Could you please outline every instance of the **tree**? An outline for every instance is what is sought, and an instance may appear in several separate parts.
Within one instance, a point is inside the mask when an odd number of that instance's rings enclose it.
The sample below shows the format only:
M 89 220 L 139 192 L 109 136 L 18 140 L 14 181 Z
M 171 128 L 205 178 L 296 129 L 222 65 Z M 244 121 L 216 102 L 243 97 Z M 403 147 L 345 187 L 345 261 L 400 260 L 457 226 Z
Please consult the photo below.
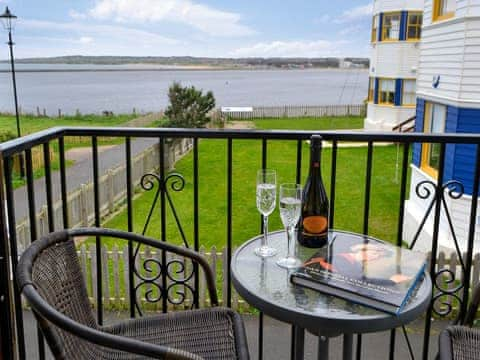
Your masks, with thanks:
M 197 90 L 194 86 L 188 87 L 182 87 L 178 82 L 174 82 L 169 89 L 168 95 L 170 103 L 165 112 L 166 117 L 169 119 L 169 127 L 196 128 L 200 128 L 205 126 L 209 121 L 207 113 L 215 107 L 215 99 L 212 92 L 210 90 L 204 95 L 201 90 Z

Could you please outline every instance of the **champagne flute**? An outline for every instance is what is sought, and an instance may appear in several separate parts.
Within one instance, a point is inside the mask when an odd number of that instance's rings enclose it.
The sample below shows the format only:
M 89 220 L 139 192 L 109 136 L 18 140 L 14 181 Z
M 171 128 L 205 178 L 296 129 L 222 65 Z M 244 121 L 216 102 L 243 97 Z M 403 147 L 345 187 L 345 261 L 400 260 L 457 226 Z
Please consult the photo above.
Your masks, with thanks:
M 255 255 L 262 257 L 269 257 L 274 256 L 277 252 L 275 248 L 268 246 L 267 235 L 268 237 L 268 216 L 274 211 L 276 204 L 276 172 L 273 170 L 264 169 L 257 172 L 256 195 L 256 204 L 259 211 L 263 216 L 263 237 L 261 242 L 261 246 L 255 249 Z
M 282 258 L 277 261 L 277 265 L 287 269 L 299 267 L 301 263 L 301 261 L 291 254 L 292 239 L 295 226 L 299 220 L 301 211 L 302 189 L 300 185 L 296 184 L 282 184 L 280 187 L 279 201 L 280 205 L 280 214 L 282 222 L 286 229 L 287 237 L 287 253 L 286 257 Z

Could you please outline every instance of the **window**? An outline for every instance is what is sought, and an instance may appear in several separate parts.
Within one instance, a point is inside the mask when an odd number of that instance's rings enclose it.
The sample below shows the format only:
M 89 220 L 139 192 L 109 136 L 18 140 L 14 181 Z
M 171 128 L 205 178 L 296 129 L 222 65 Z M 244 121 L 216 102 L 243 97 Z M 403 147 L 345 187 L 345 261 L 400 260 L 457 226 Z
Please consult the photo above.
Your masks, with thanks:
M 445 128 L 445 124 L 447 109 L 445 105 L 436 104 L 427 102 L 425 105 L 424 130 L 425 133 L 443 133 Z M 434 143 L 427 143 L 422 145 L 422 152 L 421 167 L 423 171 L 435 178 L 438 176 L 438 171 L 440 159 L 440 144 Z
M 378 25 L 379 17 L 380 16 L 376 15 L 373 17 L 372 26 L 371 41 L 372 43 L 377 41 L 377 35 Z
M 372 102 L 374 101 L 375 87 L 375 79 L 374 77 L 370 77 L 369 80 L 368 97 L 368 102 Z
M 434 0 L 433 3 L 433 21 L 437 21 L 447 19 L 453 17 L 455 13 L 455 1 L 457 0 Z
M 399 41 L 400 24 L 400 20 L 401 16 L 400 13 L 389 13 L 384 15 L 382 27 L 382 38 L 381 36 L 382 41 Z
M 406 39 L 409 40 L 420 40 L 421 34 L 421 28 L 423 20 L 423 16 L 422 13 L 416 12 L 412 12 L 408 14 L 407 29 Z
M 416 102 L 416 80 L 414 79 L 405 79 L 404 81 L 403 79 L 402 94 L 402 105 L 409 106 L 414 106 Z
M 379 82 L 379 103 L 382 104 L 387 104 L 392 105 L 394 104 L 395 92 L 395 80 L 391 79 L 380 79 Z

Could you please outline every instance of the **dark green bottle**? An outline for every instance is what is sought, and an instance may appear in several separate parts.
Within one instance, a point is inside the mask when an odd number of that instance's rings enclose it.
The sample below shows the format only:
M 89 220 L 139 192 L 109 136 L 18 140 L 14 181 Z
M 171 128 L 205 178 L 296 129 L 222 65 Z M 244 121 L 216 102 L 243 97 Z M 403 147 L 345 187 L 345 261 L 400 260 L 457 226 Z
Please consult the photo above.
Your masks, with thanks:
M 328 225 L 329 203 L 324 185 L 322 180 L 320 163 L 321 155 L 321 145 L 322 137 L 314 134 L 311 138 L 311 148 L 310 169 L 308 177 L 303 191 L 301 216 L 298 226 L 298 234 L 297 238 L 300 245 L 311 248 L 317 248 L 322 247 L 327 244 L 328 238 Z

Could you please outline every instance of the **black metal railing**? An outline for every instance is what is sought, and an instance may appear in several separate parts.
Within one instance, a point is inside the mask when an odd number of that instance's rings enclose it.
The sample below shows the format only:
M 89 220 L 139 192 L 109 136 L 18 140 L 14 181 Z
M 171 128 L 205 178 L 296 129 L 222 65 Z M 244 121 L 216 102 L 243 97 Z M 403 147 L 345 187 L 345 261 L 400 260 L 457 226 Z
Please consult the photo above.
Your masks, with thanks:
M 186 244 L 198 252 L 201 246 L 199 232 L 202 227 L 200 219 L 199 184 L 201 180 L 199 150 L 203 139 L 218 139 L 226 142 L 225 160 L 226 164 L 226 233 L 225 246 L 229 263 L 233 249 L 233 199 L 235 192 L 234 181 L 234 145 L 236 141 L 249 140 L 260 142 L 261 150 L 258 163 L 251 163 L 252 167 L 266 168 L 269 164 L 269 146 L 281 140 L 296 143 L 295 169 L 291 176 L 297 183 L 301 183 L 303 141 L 311 138 L 311 131 L 194 130 L 188 129 L 79 128 L 61 127 L 48 130 L 0 144 L 0 202 L 6 206 L 0 206 L 0 228 L 2 232 L 0 251 L 0 299 L 1 351 L 4 359 L 26 358 L 26 353 L 21 298 L 13 283 L 11 270 L 15 270 L 19 253 L 16 232 L 17 223 L 15 207 L 12 168 L 15 156 L 25 154 L 27 209 L 30 226 L 30 240 L 35 241 L 39 235 L 36 218 L 38 210 L 36 200 L 38 189 L 35 185 L 34 172 L 32 164 L 32 148 L 40 146 L 44 152 L 44 187 L 39 190 L 45 193 L 47 213 L 47 229 L 69 228 L 69 223 L 67 162 L 65 157 L 66 141 L 70 136 L 90 137 L 91 141 L 91 171 L 93 175 L 93 199 L 94 217 L 91 225 L 102 226 L 99 151 L 99 140 L 103 137 L 122 139 L 125 146 L 123 156 L 126 168 L 125 182 L 126 194 L 127 231 L 134 231 L 134 186 L 132 178 L 132 142 L 138 138 L 148 138 L 159 139 L 158 173 L 151 174 L 158 182 L 158 190 L 150 212 L 159 205 L 160 231 L 160 241 L 167 241 L 167 212 L 174 207 L 170 199 L 165 149 L 167 139 L 193 138 L 192 177 L 193 198 L 192 203 L 193 221 L 192 234 L 193 244 Z M 433 231 L 430 248 L 433 255 L 429 270 L 431 276 L 435 283 L 435 292 L 425 318 L 423 349 L 412 349 L 404 328 L 411 358 L 428 359 L 432 316 L 446 316 L 454 310 L 460 318 L 465 314 L 469 293 L 477 214 L 477 203 L 480 172 L 480 135 L 468 134 L 447 134 L 439 135 L 411 133 L 407 134 L 336 131 L 316 132 L 331 143 L 330 162 L 330 226 L 334 228 L 337 223 L 338 156 L 344 143 L 364 142 L 366 150 L 364 169 L 365 173 L 361 232 L 369 235 L 371 227 L 372 200 L 376 194 L 372 184 L 376 144 L 388 142 L 396 145 L 401 158 L 400 177 L 397 196 L 399 202 L 396 229 L 396 245 L 403 245 L 404 221 L 404 203 L 408 196 L 409 172 L 413 143 L 440 143 L 438 179 L 417 185 L 416 194 L 419 198 L 431 200 L 427 210 L 433 217 Z M 473 166 L 471 170 L 473 187 L 468 225 L 468 240 L 463 255 L 454 235 L 452 247 L 456 248 L 462 262 L 460 279 L 456 277 L 449 269 L 436 269 L 440 223 L 448 210 L 446 196 L 456 199 L 463 195 L 463 185 L 444 179 L 446 144 L 473 144 L 475 148 Z M 138 274 L 135 267 L 137 249 L 130 243 L 128 249 L 129 284 L 129 312 L 131 317 L 141 315 L 135 285 Z M 98 323 L 104 322 L 103 285 L 100 279 L 95 285 Z M 263 358 L 263 314 L 259 314 L 258 359 Z M 95 244 L 97 252 L 96 269 L 99 280 L 102 272 L 101 239 L 97 238 Z M 54 194 L 59 193 L 61 201 L 62 221 L 55 223 Z M 231 307 L 232 299 L 230 271 L 226 266 L 227 291 L 224 304 Z M 439 312 L 435 302 L 443 302 L 444 297 L 453 297 L 459 305 L 457 309 L 447 304 Z M 53 146 L 58 152 L 58 173 L 53 170 L 49 154 Z M 194 307 L 198 306 L 198 275 L 196 271 L 193 277 Z M 397 333 L 393 330 L 390 337 L 389 358 L 393 359 Z M 167 311 L 169 300 L 168 294 L 161 294 L 154 299 L 161 302 L 163 311 Z M 160 289 L 167 289 L 167 274 L 161 274 L 154 279 L 160 282 Z M 44 358 L 45 351 L 41 335 L 38 331 L 39 358 Z M 456 286 L 444 289 L 439 278 L 444 277 L 446 272 L 450 278 L 447 282 Z M 361 355 L 362 337 L 357 338 L 357 359 Z M 163 255 L 157 263 L 160 267 L 168 261 Z M 450 230 L 455 233 L 450 217 L 447 215 Z M 54 177 L 59 179 L 57 189 L 53 188 Z M 144 226 L 149 225 L 149 216 Z

